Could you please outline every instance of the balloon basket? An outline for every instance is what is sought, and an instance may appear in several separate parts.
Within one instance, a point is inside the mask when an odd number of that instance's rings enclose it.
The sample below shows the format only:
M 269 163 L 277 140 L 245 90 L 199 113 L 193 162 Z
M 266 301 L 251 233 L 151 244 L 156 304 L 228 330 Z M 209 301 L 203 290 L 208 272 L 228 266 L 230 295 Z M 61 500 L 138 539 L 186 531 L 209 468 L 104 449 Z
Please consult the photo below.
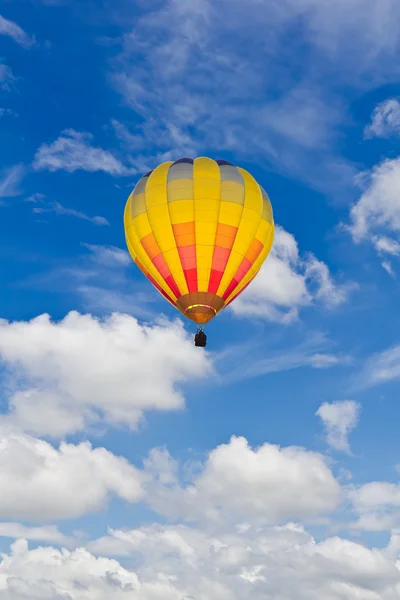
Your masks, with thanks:
M 194 343 L 196 347 L 206 347 L 207 339 L 207 337 L 202 327 L 199 327 L 195 335 L 194 339 Z

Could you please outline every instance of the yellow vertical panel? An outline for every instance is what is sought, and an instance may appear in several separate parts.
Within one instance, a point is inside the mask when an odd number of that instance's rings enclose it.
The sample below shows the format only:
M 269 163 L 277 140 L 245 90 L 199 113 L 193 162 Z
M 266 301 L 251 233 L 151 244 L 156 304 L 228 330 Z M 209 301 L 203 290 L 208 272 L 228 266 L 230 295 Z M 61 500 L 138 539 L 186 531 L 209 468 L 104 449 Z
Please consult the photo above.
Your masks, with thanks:
M 154 169 L 148 178 L 146 183 L 145 190 L 146 206 L 148 210 L 158 205 L 166 203 L 167 185 L 167 179 L 169 167 L 173 164 L 170 160 L 169 162 L 164 162 Z
M 263 200 L 260 188 L 252 176 L 243 169 L 239 169 L 243 177 L 245 188 L 245 199 L 244 206 L 238 230 L 232 250 L 223 276 L 218 289 L 217 294 L 222 296 L 230 283 L 252 243 L 257 233 L 261 220 L 263 205 Z
M 261 215 L 263 211 L 263 199 L 260 187 L 252 175 L 242 168 L 238 167 L 244 181 L 246 193 L 246 208 L 254 210 Z
M 180 200 L 172 202 L 168 205 L 171 223 L 174 225 L 177 224 L 189 222 L 194 222 L 194 204 L 193 200 Z
M 147 212 L 141 214 L 137 216 L 133 219 L 129 219 L 128 223 L 132 226 L 134 230 L 137 235 L 139 243 L 146 236 L 152 232 L 152 229 L 148 217 Z
M 239 226 L 243 210 L 243 206 L 239 204 L 233 202 L 227 201 L 221 201 L 220 206 L 218 222 L 225 225 L 233 226 L 238 228 Z
M 131 198 L 129 198 L 126 205 L 124 215 L 124 223 L 126 238 L 128 249 L 133 259 L 138 258 L 151 275 L 164 291 L 172 297 L 176 301 L 176 297 L 172 292 L 151 261 L 144 249 L 140 241 L 144 236 L 151 232 L 151 228 L 146 213 L 138 216 L 133 221 L 131 217 L 131 205 L 130 207 Z
M 212 159 L 201 157 L 194 160 L 193 168 L 194 200 L 195 231 L 196 243 L 196 254 L 198 281 L 198 291 L 207 291 L 210 277 L 214 247 L 217 229 L 220 200 L 221 183 L 220 176 L 220 170 L 218 164 Z
M 145 193 L 147 213 L 152 232 L 179 289 L 182 295 L 188 293 L 188 289 L 177 248 L 171 222 L 167 194 L 167 182 L 168 172 L 171 162 L 167 162 L 158 166 L 149 177 L 146 186 Z
M 258 239 L 264 243 L 264 248 L 252 267 L 234 291 L 230 294 L 225 303 L 226 305 L 231 299 L 231 298 L 240 292 L 250 280 L 259 270 L 270 252 L 274 238 L 274 225 L 269 223 L 262 218 L 259 229 L 256 236 Z

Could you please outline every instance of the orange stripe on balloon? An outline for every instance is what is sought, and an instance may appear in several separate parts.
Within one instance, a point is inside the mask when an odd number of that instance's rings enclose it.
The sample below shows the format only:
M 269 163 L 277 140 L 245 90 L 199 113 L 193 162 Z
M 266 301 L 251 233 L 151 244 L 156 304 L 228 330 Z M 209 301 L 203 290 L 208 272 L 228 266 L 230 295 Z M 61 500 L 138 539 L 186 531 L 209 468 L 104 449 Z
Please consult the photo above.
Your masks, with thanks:
M 222 297 L 224 301 L 225 301 L 240 283 L 246 275 L 251 268 L 252 264 L 247 258 L 243 258 L 242 262 L 237 270 L 235 275 L 228 286 Z
M 256 238 L 255 238 L 245 256 L 246 259 L 250 261 L 253 265 L 261 253 L 264 248 L 264 244 Z
M 177 246 L 185 246 L 195 244 L 195 225 L 194 220 L 190 222 L 181 223 L 177 224 L 173 224 L 172 227 L 176 242 L 177 242 Z
M 220 223 L 218 223 L 216 237 L 215 242 L 215 246 L 225 248 L 231 250 L 233 246 L 236 236 L 239 227 L 236 227 Z
M 140 239 L 142 246 L 154 265 L 173 293 L 178 298 L 182 295 L 167 264 L 163 255 L 152 232 Z
M 238 228 L 236 227 L 219 223 L 217 226 L 217 230 L 209 282 L 208 291 L 216 294 L 223 276 L 226 267 L 228 263 L 229 257 L 234 243 Z
M 198 285 L 197 266 L 195 238 L 195 222 L 184 222 L 186 223 L 174 224 L 172 226 L 177 247 L 182 266 L 183 272 L 185 277 L 189 292 L 198 292 Z
M 264 244 L 255 238 L 236 272 L 234 277 L 228 286 L 225 292 L 222 297 L 225 301 L 229 296 L 241 282 L 247 274 L 261 253 L 264 248 Z M 245 289 L 246 285 L 242 288 Z

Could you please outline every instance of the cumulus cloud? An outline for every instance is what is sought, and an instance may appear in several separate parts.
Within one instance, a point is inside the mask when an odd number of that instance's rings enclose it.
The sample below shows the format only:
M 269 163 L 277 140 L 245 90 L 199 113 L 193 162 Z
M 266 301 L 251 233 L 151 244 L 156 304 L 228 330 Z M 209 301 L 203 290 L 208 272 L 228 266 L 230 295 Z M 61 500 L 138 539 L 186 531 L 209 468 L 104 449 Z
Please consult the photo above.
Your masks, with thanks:
M 31 436 L 2 428 L 0 435 L 0 485 L 3 492 L 0 499 L 0 518 L 46 522 L 62 519 L 78 517 L 88 512 L 95 512 L 104 507 L 111 496 L 117 496 L 129 502 L 137 502 L 143 497 L 142 474 L 124 458 L 115 456 L 104 448 L 94 448 L 87 442 L 77 445 L 62 443 L 57 450 L 47 442 Z
M 353 505 L 354 512 L 358 515 L 357 521 L 351 525 L 357 529 L 376 532 L 399 529 L 400 527 L 400 484 L 382 481 L 374 481 L 351 489 L 349 493 L 349 497 Z
M 180 322 L 161 321 L 153 326 L 140 324 L 135 318 L 122 314 L 114 314 L 102 320 L 72 311 L 62 321 L 53 322 L 48 315 L 42 315 L 27 322 L 8 322 L 0 319 L 0 357 L 9 374 L 7 390 L 12 389 L 9 399 L 10 414 L 1 417 L 0 421 L 22 427 L 40 435 L 63 436 L 83 429 L 85 425 L 103 419 L 109 423 L 125 424 L 135 430 L 145 410 L 176 410 L 184 407 L 184 397 L 178 384 L 210 375 L 212 367 L 207 354 L 197 352 Z
M 34 43 L 34 39 L 30 36 L 18 25 L 14 22 L 5 18 L 0 14 L 0 35 L 2 35 L 10 37 L 16 42 L 20 45 L 26 48 L 31 47 Z
M 0 593 L 4 600 L 61 600 L 61 598 L 71 600 L 107 600 L 111 597 L 116 600 L 124 600 L 136 597 L 140 585 L 136 574 L 123 568 L 117 561 L 101 557 L 97 558 L 82 548 L 70 552 L 64 549 L 60 551 L 51 547 L 41 547 L 30 551 L 26 540 L 22 539 L 17 541 L 12 545 L 10 554 L 3 554 L 0 566 Z
M 365 128 L 365 137 L 389 137 L 393 135 L 400 135 L 400 101 L 396 98 L 391 98 L 380 103 L 373 111 L 371 123 Z
M 348 436 L 352 430 L 356 427 L 359 417 L 361 406 L 357 402 L 351 401 L 338 401 L 331 403 L 324 402 L 319 408 L 316 413 L 322 420 L 325 430 L 327 443 L 334 449 L 346 452 L 350 452 Z
M 201 471 L 194 479 L 193 483 L 183 488 L 176 481 L 171 460 L 164 456 L 164 460 L 160 461 L 160 454 L 153 452 L 146 464 L 146 471 L 158 474 L 158 483 L 149 492 L 149 502 L 161 513 L 175 519 L 205 519 L 218 522 L 243 520 L 259 523 L 278 523 L 289 519 L 310 518 L 332 511 L 337 505 L 339 500 L 340 486 L 333 476 L 322 455 L 294 447 L 282 448 L 267 443 L 253 450 L 246 439 L 242 437 L 232 437 L 229 443 L 220 445 L 210 453 Z M 167 481 L 160 479 L 166 475 Z
M 362 195 L 356 204 L 352 207 L 350 215 L 351 219 L 350 230 L 355 243 L 365 239 L 370 239 L 372 235 L 376 235 L 381 231 L 389 231 L 398 235 L 400 231 L 400 204 L 399 200 L 400 186 L 400 158 L 386 159 L 373 168 L 371 172 L 363 175 L 361 181 L 365 188 Z M 384 250 L 388 247 L 387 243 L 381 241 L 379 250 Z M 388 249 L 393 249 L 391 242 Z M 373 237 L 379 245 L 377 238 Z
M 304 259 L 300 257 L 297 243 L 293 235 L 287 232 L 281 227 L 277 225 L 274 243 L 270 254 L 254 281 L 230 306 L 232 311 L 239 316 L 256 316 L 284 323 L 288 323 L 297 318 L 301 307 L 308 306 L 315 302 L 319 302 L 329 307 L 337 306 L 346 300 L 350 291 L 354 286 L 350 284 L 339 284 L 334 281 L 326 264 L 318 260 L 311 255 Z
M 336 537 L 317 542 L 301 525 L 290 523 L 285 526 L 255 530 L 244 527 L 226 534 L 212 535 L 191 528 L 154 525 L 133 530 L 111 530 L 108 536 L 92 543 L 89 550 L 81 548 L 72 552 L 48 547 L 29 550 L 26 540 L 20 540 L 12 545 L 9 554 L 3 554 L 1 565 L 2 581 L 2 594 L 5 600 L 43 599 L 54 600 L 65 597 L 75 600 L 133 599 L 139 597 L 144 600 L 174 600 L 198 598 L 233 598 L 237 600 L 247 600 L 250 596 L 256 600 L 279 598 L 283 600 L 336 600 L 341 597 L 350 600 L 396 600 L 400 590 L 400 572 L 395 562 L 378 550 L 371 550 L 359 544 Z M 95 557 L 99 552 L 111 556 L 117 555 L 135 557 L 135 572 L 122 567 L 115 558 Z
M 92 145 L 91 141 L 93 137 L 91 134 L 78 132 L 72 129 L 67 129 L 62 132 L 58 139 L 50 144 L 43 144 L 38 150 L 34 158 L 33 165 L 34 169 L 39 170 L 47 170 L 51 171 L 64 170 L 71 173 L 77 170 L 82 170 L 90 172 L 102 171 L 111 175 L 120 176 L 131 174 L 132 170 L 123 165 L 119 159 L 114 156 L 111 152 Z

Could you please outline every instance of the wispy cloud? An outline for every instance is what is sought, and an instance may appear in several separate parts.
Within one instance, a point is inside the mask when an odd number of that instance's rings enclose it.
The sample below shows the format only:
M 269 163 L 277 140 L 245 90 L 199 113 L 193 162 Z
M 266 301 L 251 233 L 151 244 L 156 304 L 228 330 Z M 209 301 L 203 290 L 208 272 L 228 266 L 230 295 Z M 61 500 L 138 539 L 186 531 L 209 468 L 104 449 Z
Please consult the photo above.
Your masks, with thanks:
M 105 218 L 101 216 L 97 216 L 91 217 L 84 213 L 70 208 L 64 207 L 61 203 L 57 202 L 53 202 L 45 207 L 34 207 L 32 212 L 39 214 L 48 213 L 54 213 L 58 215 L 62 215 L 71 216 L 94 223 L 101 226 L 110 224 Z
M 348 440 L 349 433 L 357 426 L 361 409 L 361 405 L 353 401 L 348 400 L 346 401 L 338 401 L 331 403 L 326 402 L 321 405 L 315 414 L 321 419 L 324 426 L 327 444 L 336 450 L 350 453 L 350 448 Z
M 348 366 L 352 364 L 352 357 L 342 353 L 333 353 L 329 351 L 331 345 L 324 335 L 317 333 L 312 333 L 304 341 L 294 342 L 288 347 L 270 340 L 270 349 L 265 352 L 265 339 L 257 337 L 246 343 L 242 341 L 237 347 L 233 346 L 215 355 L 215 359 L 221 379 L 224 384 L 257 377 L 267 374 L 302 368 L 327 369 L 335 367 Z
M 113 246 L 106 246 L 90 244 L 85 244 L 82 245 L 87 248 L 92 254 L 93 259 L 100 264 L 110 267 L 119 266 L 127 266 L 132 264 L 132 260 L 128 252 L 117 247 Z
M 64 294 L 73 294 L 82 310 L 98 315 L 110 314 L 114 312 L 126 313 L 147 321 L 156 318 L 165 307 L 165 302 L 159 294 L 145 279 L 140 273 L 136 273 L 137 277 L 132 279 L 130 267 L 134 270 L 134 263 L 125 250 L 116 247 L 82 243 L 86 251 L 74 260 L 64 264 L 57 260 L 52 269 L 30 276 L 19 283 L 23 288 L 46 290 L 52 289 Z
M 16 81 L 16 79 L 13 74 L 11 68 L 7 65 L 3 63 L 0 63 L 0 89 L 7 92 L 11 90 Z
M 27 34 L 19 25 L 12 21 L 7 19 L 0 15 L 0 35 L 11 37 L 15 42 L 24 47 L 27 48 L 31 47 L 34 43 L 34 38 Z
M 364 367 L 357 377 L 357 385 L 360 387 L 368 387 L 400 379 L 400 345 L 394 345 L 381 352 L 373 355 L 366 361 L 366 363 Z
M 29 202 L 36 203 L 44 201 L 45 197 L 46 196 L 42 193 L 38 193 L 35 193 L 26 198 L 25 197 L 25 202 Z
M 15 165 L 5 170 L 1 173 L 0 184 L 0 199 L 5 198 L 17 196 L 21 194 L 20 185 L 24 173 L 24 169 L 22 165 Z
M 51 171 L 64 170 L 71 173 L 77 170 L 82 170 L 90 172 L 102 171 L 111 175 L 118 176 L 128 175 L 137 172 L 127 167 L 109 151 L 92 145 L 91 141 L 93 138 L 92 134 L 77 132 L 71 129 L 67 129 L 62 132 L 59 138 L 50 144 L 43 144 L 36 153 L 33 163 L 33 168 L 37 170 L 47 170 Z
M 11 109 L 5 108 L 0 107 L 0 117 L 3 117 L 7 115 L 13 115 L 15 114 Z
M 341 0 L 342 10 L 337 10 L 318 0 L 290 0 L 269 2 L 267 11 L 263 2 L 251 0 L 247 3 L 202 0 L 194 6 L 189 2 L 173 0 L 166 5 L 153 5 L 138 19 L 136 15 L 131 31 L 122 37 L 122 51 L 112 64 L 110 79 L 130 107 L 143 118 L 142 128 L 126 134 L 118 123 L 114 123 L 123 137 L 138 150 L 141 137 L 147 141 L 147 153 L 168 152 L 175 147 L 183 154 L 235 152 L 236 157 L 256 159 L 273 166 L 274 170 L 294 175 L 320 189 L 342 188 L 344 182 L 350 185 L 356 170 L 351 163 L 341 158 L 337 144 L 338 126 L 348 121 L 346 105 L 331 82 L 342 79 L 354 89 L 365 88 L 375 81 L 393 77 L 393 72 L 388 66 L 396 55 L 399 33 L 385 10 L 380 10 L 373 1 L 367 0 L 369 14 L 363 11 L 362 27 L 359 18 L 359 0 Z M 396 0 L 387 0 L 392 13 L 400 16 Z M 299 36 L 290 35 L 294 29 L 301 20 L 302 27 Z M 309 55 L 307 61 L 302 60 L 305 46 Z M 289 61 L 286 56 L 296 57 L 297 49 L 299 58 Z M 360 77 L 354 76 L 355 65 Z
M 17 522 L 2 522 L 0 525 L 0 537 L 23 538 L 27 540 L 43 541 L 56 544 L 69 545 L 74 541 L 70 538 L 61 533 L 56 526 L 51 525 L 36 527 L 29 527 Z
M 372 242 L 375 248 L 379 253 L 384 254 L 388 254 L 392 256 L 400 256 L 400 243 L 393 239 L 389 238 L 385 236 L 372 236 Z
M 383 137 L 383 138 L 400 135 L 400 101 L 396 98 L 391 98 L 380 103 L 374 110 L 370 124 L 365 129 L 364 133 L 366 138 L 377 137 Z

